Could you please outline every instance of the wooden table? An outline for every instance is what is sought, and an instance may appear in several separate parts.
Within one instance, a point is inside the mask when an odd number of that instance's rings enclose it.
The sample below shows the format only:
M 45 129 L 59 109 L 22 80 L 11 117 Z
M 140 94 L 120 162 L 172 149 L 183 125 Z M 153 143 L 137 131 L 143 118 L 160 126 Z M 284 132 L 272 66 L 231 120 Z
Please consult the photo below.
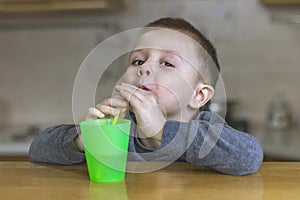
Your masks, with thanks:
M 127 173 L 125 181 L 113 183 L 94 183 L 89 181 L 86 165 L 64 166 L 56 165 L 38 164 L 27 162 L 0 162 L 0 198 L 5 200 L 48 199 L 58 200 L 59 199 L 86 199 L 91 200 L 96 199 L 119 200 L 136 199 L 151 200 L 170 199 L 174 200 L 179 199 L 235 199 L 242 200 L 249 199 L 253 200 L 260 199 L 299 199 L 300 193 L 300 162 L 265 162 L 257 174 L 239 177 L 220 174 L 213 171 L 207 168 L 194 166 L 186 163 L 174 163 L 163 169 L 154 172 L 146 173 Z

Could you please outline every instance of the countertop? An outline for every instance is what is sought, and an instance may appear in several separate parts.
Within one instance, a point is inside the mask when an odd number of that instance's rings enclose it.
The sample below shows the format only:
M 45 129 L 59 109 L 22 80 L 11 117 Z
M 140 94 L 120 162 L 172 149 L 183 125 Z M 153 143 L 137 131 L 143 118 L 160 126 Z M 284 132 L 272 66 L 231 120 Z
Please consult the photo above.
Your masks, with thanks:
M 264 126 L 257 126 L 253 131 L 254 136 L 259 140 L 263 148 L 264 154 L 275 159 L 281 160 L 300 161 L 300 129 L 297 127 L 292 127 L 288 129 L 284 130 L 275 130 L 269 129 Z
M 25 135 L 25 129 L 20 129 L 14 128 L 16 129 L 8 129 L 0 130 L 0 156 L 25 156 L 29 153 L 28 152 L 33 136 L 29 137 Z M 20 136 L 24 136 L 23 138 Z
M 27 156 L 30 145 L 34 137 L 47 127 L 47 125 L 15 125 L 13 126 L 9 126 L 5 128 L 2 127 L 0 130 L 0 156 Z
M 291 128 L 287 130 L 270 130 L 266 128 L 263 124 L 260 124 L 255 126 L 251 132 L 260 142 L 264 150 L 264 154 L 268 157 L 274 158 L 276 160 L 285 160 L 300 161 L 300 128 Z M 11 128 L 3 130 L 0 130 L 0 156 L 27 156 L 30 145 L 33 138 L 36 135 L 46 128 L 52 126 L 47 124 L 48 125 L 30 126 L 15 126 Z
M 196 166 L 186 163 L 174 163 L 169 166 L 157 171 L 146 173 L 126 173 L 125 180 L 113 183 L 99 183 L 89 182 L 86 164 L 68 166 L 32 163 L 28 162 L 0 162 L 0 195 L 2 199 L 10 200 L 11 199 L 57 199 L 108 199 L 112 200 L 116 199 L 121 200 L 136 199 L 151 200 L 170 199 L 174 200 L 179 199 L 239 199 L 248 200 L 268 199 L 272 200 L 281 199 L 298 199 L 300 194 L 300 162 L 264 162 L 261 168 L 256 174 L 244 176 L 231 176 L 218 173 L 208 168 Z M 128 163 L 128 167 L 138 163 Z

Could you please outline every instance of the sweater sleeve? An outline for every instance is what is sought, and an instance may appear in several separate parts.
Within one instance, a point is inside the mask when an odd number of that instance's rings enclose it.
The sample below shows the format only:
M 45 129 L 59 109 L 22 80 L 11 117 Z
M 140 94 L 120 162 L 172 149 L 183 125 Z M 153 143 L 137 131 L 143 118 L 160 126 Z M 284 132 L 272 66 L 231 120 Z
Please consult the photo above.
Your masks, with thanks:
M 162 148 L 168 150 L 165 153 L 171 154 L 178 151 L 186 153 L 182 156 L 186 161 L 197 165 L 208 166 L 221 173 L 235 175 L 240 175 L 253 174 L 259 169 L 263 159 L 263 152 L 260 144 L 256 138 L 249 134 L 234 129 L 227 124 L 221 116 L 214 114 L 204 111 L 198 120 L 194 120 L 189 123 L 186 123 L 174 121 L 168 121 L 165 126 L 162 141 Z M 169 148 L 163 148 L 167 146 Z
M 84 153 L 77 151 L 73 142 L 74 138 L 78 135 L 76 125 L 57 125 L 59 126 L 54 126 L 46 129 L 40 134 L 34 138 L 31 144 L 29 151 L 29 160 L 35 162 L 42 162 L 56 164 L 61 164 L 68 165 L 82 163 L 85 161 Z

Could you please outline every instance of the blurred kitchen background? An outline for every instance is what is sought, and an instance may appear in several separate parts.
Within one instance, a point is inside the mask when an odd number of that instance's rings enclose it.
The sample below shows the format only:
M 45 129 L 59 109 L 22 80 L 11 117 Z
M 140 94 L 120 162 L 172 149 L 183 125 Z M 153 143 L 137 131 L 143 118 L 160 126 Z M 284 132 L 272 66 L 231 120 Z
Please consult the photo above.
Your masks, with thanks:
M 0 0 L 0 156 L 2 160 L 19 159 L 26 159 L 28 148 L 33 137 L 48 126 L 66 123 L 73 123 L 72 110 L 72 93 L 74 80 L 78 69 L 87 55 L 97 44 L 113 35 L 129 29 L 142 27 L 149 22 L 161 17 L 182 17 L 188 20 L 203 32 L 216 46 L 221 66 L 222 76 L 225 86 L 228 100 L 227 107 L 227 118 L 232 125 L 241 130 L 245 130 L 256 136 L 261 142 L 265 151 L 266 160 L 284 160 L 289 161 L 300 160 L 300 94 L 299 90 L 300 80 L 300 0 L 137 0 Z M 120 70 L 107 70 L 100 83 L 104 96 L 109 94 L 112 86 L 119 75 Z M 220 102 L 213 105 L 213 109 L 221 110 L 225 102 Z

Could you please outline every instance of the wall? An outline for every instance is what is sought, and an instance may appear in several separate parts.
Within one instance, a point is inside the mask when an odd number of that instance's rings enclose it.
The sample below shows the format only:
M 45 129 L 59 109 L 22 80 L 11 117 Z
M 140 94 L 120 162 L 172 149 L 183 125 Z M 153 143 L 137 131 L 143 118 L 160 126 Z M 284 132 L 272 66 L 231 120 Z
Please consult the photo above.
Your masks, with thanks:
M 80 64 L 92 48 L 102 40 L 115 33 L 132 28 L 140 27 L 153 20 L 163 16 L 180 16 L 189 20 L 209 37 L 216 46 L 222 68 L 222 76 L 226 89 L 227 98 L 238 100 L 237 115 L 248 119 L 253 123 L 262 123 L 265 119 L 268 106 L 277 90 L 283 91 L 283 94 L 291 104 L 295 119 L 300 111 L 298 87 L 300 44 L 300 35 L 299 24 L 280 23 L 272 20 L 272 16 L 278 14 L 276 10 L 267 8 L 255 0 L 228 0 L 224 1 L 212 0 L 204 0 L 200 1 L 192 0 L 181 1 L 171 0 L 131 0 L 126 0 L 126 10 L 115 13 L 107 14 L 86 14 L 82 17 L 64 17 L 62 22 L 49 28 L 7 28 L 2 25 L 0 31 L 0 57 L 1 61 L 0 70 L 0 106 L 1 112 L 0 117 L 1 123 L 50 124 L 72 122 L 72 110 L 71 103 L 73 82 Z M 102 24 L 100 28 L 92 28 L 81 24 L 93 22 Z M 51 20 L 53 16 L 45 16 L 42 18 L 50 24 L 58 20 Z M 79 23 L 63 29 L 63 25 L 74 21 Z M 7 17 L 1 21 L 2 24 L 10 18 Z M 110 24 L 108 29 L 104 24 Z M 108 82 L 111 77 L 106 77 Z M 279 8 L 279 13 L 283 12 Z M 296 8 L 295 12 L 299 12 Z
M 85 17 L 79 16 L 58 16 L 54 17 L 50 15 L 37 15 L 27 16 L 24 20 L 23 16 L 1 18 L 0 31 L 0 52 L 1 58 L 0 71 L 0 83 L 1 87 L 0 92 L 0 117 L 2 126 L 8 126 L 16 124 L 45 124 L 68 123 L 72 123 L 72 92 L 74 80 L 78 69 L 86 56 L 97 44 L 107 37 L 115 33 L 119 27 L 112 21 L 108 23 L 103 19 L 96 15 L 84 14 Z

